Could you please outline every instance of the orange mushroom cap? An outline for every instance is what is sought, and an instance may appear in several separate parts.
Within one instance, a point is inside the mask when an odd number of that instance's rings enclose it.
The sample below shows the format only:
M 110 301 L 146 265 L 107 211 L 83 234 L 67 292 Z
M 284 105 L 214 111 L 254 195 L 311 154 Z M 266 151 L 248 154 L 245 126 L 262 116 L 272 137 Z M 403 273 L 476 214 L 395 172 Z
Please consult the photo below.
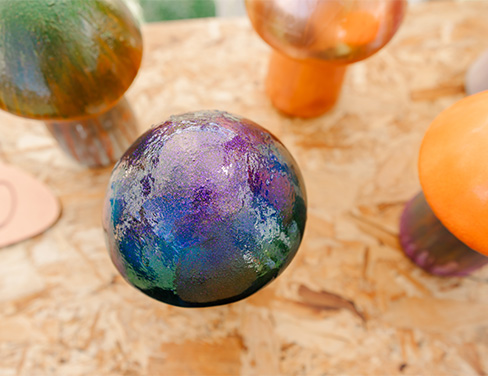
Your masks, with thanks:
M 439 114 L 429 127 L 425 135 L 421 146 L 419 158 L 419 174 L 421 185 L 427 201 L 437 217 L 449 231 L 469 247 L 483 254 L 488 255 L 488 99 L 488 90 L 480 93 L 464 98 Z
M 296 59 L 312 59 L 337 62 L 346 64 L 365 59 L 381 49 L 393 36 L 397 30 L 406 12 L 407 0 L 378 0 L 374 1 L 338 0 L 246 0 L 246 6 L 251 23 L 257 32 L 268 44 L 281 53 Z
M 373 15 L 365 11 L 356 11 L 348 14 L 341 20 L 340 27 L 342 32 L 340 38 L 346 43 L 355 46 L 359 46 L 373 43 L 377 36 L 380 26 L 379 20 Z

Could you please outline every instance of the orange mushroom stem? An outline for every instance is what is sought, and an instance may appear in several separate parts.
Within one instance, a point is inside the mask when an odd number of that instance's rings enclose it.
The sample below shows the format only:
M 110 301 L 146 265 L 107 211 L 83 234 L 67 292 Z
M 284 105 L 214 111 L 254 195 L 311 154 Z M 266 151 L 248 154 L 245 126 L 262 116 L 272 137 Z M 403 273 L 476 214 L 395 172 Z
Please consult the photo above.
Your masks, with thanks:
M 340 94 L 346 69 L 346 65 L 335 64 L 318 60 L 297 60 L 286 56 L 274 50 L 271 56 L 266 84 L 267 93 L 275 107 L 287 115 L 308 118 L 319 116 L 331 109 L 336 102 Z
M 413 199 L 406 207 L 402 217 L 400 229 L 400 240 L 405 252 L 417 265 L 434 274 L 443 275 L 465 275 L 488 263 L 488 204 L 488 169 L 485 164 L 488 153 L 488 90 L 464 98 L 439 114 L 434 120 L 426 132 L 421 145 L 418 165 L 422 194 Z

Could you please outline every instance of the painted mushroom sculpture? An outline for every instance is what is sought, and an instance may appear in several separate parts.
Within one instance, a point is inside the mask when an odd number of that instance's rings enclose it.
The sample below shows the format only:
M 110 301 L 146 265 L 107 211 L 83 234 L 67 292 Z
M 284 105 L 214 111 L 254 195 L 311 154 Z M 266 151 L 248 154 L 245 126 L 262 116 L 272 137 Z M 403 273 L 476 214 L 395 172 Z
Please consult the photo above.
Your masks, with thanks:
M 104 204 L 103 224 L 111 259 L 118 270 L 129 283 L 152 298 L 173 305 L 187 307 L 211 306 L 229 303 L 245 298 L 275 279 L 287 266 L 295 255 L 302 239 L 306 220 L 306 199 L 304 183 L 299 168 L 290 153 L 273 135 L 250 120 L 221 111 L 201 111 L 174 116 L 144 133 L 127 151 L 116 165 L 112 173 Z
M 247 12 L 254 28 L 263 40 L 273 48 L 266 81 L 266 90 L 274 106 L 286 114 L 306 118 L 318 116 L 331 109 L 339 97 L 347 65 L 364 59 L 377 52 L 393 37 L 400 25 L 405 13 L 407 4 L 406 0 L 246 0 Z
M 401 218 L 400 241 L 407 256 L 416 264 L 432 274 L 447 276 L 464 276 L 488 263 L 488 194 L 488 167 L 486 161 L 488 146 L 488 90 L 462 99 L 438 115 L 428 129 L 422 142 L 419 157 L 419 175 L 422 191 L 407 204 Z
M 131 109 L 123 96 L 139 70 L 142 56 L 142 40 L 138 24 L 122 0 L 38 0 L 34 1 L 12 0 L 1 0 L 0 6 L 0 108 L 15 115 L 44 121 L 47 127 L 65 151 L 79 162 L 91 167 L 104 166 L 116 161 L 137 136 L 135 119 Z

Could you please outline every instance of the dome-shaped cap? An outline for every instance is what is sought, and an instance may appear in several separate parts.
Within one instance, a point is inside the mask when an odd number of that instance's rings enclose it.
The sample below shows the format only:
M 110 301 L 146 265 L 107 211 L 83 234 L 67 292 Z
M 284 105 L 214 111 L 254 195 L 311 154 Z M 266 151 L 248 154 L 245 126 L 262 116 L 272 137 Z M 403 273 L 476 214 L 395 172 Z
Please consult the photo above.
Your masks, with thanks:
M 377 0 L 373 1 L 337 0 L 246 0 L 246 8 L 253 27 L 262 38 L 275 49 L 291 57 L 299 59 L 314 59 L 344 63 L 349 63 L 365 59 L 379 50 L 390 40 L 397 30 L 404 16 L 407 4 L 407 0 Z
M 94 115 L 113 105 L 124 93 L 132 82 L 140 66 L 142 55 L 142 38 L 137 22 L 122 0 L 38 0 L 34 1 L 14 0 L 1 0 L 0 5 L 0 108 L 17 115 L 39 119 L 71 119 Z
M 488 99 L 488 90 L 465 98 L 456 103 L 437 116 L 430 126 L 425 135 L 421 146 L 419 160 L 419 174 L 421 185 L 427 201 L 438 219 L 442 222 L 447 229 L 468 246 L 481 253 L 488 255 Z

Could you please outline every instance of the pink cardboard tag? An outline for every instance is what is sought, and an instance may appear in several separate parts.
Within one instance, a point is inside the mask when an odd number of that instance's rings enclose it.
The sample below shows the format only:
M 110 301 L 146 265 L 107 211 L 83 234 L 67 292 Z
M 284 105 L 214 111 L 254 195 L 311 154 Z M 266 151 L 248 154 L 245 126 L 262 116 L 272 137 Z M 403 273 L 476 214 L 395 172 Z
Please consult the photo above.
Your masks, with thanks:
M 59 217 L 61 209 L 59 201 L 53 194 L 46 185 L 24 172 L 18 169 L 8 165 L 0 163 L 0 248 L 35 236 L 43 232 L 53 225 Z

